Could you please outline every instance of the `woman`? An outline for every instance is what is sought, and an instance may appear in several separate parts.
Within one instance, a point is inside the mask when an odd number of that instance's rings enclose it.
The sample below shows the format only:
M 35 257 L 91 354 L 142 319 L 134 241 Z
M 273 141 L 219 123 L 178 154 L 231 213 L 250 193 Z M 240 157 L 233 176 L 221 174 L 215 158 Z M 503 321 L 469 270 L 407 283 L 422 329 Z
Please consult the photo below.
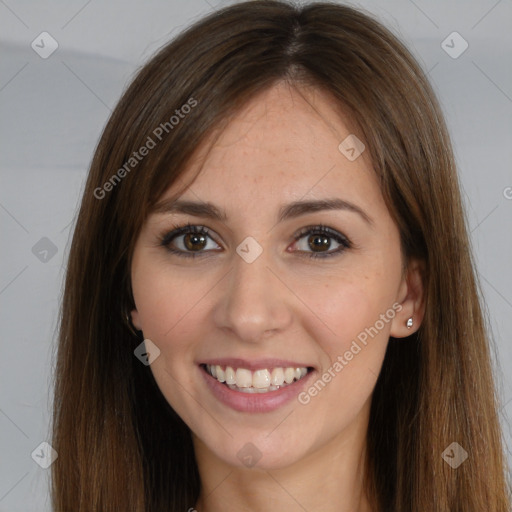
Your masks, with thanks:
M 489 352 L 449 137 L 436 100 L 421 69 L 401 43 L 376 21 L 352 8 L 324 3 L 296 7 L 282 2 L 255 1 L 228 7 L 201 20 L 160 51 L 139 73 L 113 112 L 94 155 L 71 248 L 63 303 L 55 398 L 53 446 L 60 455 L 53 466 L 53 499 L 55 511 L 282 510 L 393 511 L 509 511 L 510 500 Z

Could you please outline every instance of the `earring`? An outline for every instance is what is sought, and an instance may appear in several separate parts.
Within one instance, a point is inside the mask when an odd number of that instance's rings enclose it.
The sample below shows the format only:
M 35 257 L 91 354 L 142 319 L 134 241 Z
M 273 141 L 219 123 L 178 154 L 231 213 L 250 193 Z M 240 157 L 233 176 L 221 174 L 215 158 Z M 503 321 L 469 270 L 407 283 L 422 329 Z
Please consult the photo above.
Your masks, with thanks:
M 406 323 L 407 328 L 410 329 L 413 325 L 413 319 L 412 317 L 408 319 Z

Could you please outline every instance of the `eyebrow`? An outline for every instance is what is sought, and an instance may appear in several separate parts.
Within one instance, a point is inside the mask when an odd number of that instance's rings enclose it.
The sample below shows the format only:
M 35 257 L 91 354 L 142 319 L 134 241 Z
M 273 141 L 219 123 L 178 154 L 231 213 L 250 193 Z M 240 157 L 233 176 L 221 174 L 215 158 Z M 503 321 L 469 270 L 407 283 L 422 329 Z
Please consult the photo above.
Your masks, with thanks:
M 329 198 L 318 200 L 306 200 L 296 201 L 282 206 L 279 211 L 278 218 L 278 222 L 298 217 L 303 215 L 320 211 L 324 211 L 343 210 L 355 213 L 362 217 L 364 221 L 370 225 L 373 225 L 373 221 L 361 208 L 354 204 L 345 200 L 338 198 Z M 221 209 L 209 202 L 199 202 L 183 200 L 170 200 L 157 203 L 153 209 L 152 213 L 163 214 L 170 214 L 174 213 L 191 215 L 199 217 L 214 219 L 223 222 L 228 220 L 227 214 Z

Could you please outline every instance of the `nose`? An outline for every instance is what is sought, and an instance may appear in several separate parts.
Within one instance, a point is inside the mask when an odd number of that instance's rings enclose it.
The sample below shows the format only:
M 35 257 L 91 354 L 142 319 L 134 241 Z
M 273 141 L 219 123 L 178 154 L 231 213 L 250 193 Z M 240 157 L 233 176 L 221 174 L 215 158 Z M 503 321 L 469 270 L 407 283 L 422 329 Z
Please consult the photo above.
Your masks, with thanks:
M 215 325 L 240 341 L 255 343 L 262 341 L 269 333 L 277 334 L 285 329 L 291 324 L 293 317 L 290 291 L 277 276 L 278 272 L 265 251 L 251 264 L 235 254 L 232 270 L 221 285 L 221 293 L 217 304 L 214 310 L 214 319 Z

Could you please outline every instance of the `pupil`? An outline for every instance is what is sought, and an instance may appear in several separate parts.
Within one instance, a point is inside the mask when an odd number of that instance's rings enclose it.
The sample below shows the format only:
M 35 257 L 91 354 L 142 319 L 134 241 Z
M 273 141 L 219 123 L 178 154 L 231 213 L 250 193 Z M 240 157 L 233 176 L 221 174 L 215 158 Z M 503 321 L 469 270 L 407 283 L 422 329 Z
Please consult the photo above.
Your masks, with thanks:
M 323 248 L 328 249 L 330 245 L 329 237 L 316 235 L 309 238 L 313 241 L 309 243 L 311 249 L 319 248 L 321 249 Z

